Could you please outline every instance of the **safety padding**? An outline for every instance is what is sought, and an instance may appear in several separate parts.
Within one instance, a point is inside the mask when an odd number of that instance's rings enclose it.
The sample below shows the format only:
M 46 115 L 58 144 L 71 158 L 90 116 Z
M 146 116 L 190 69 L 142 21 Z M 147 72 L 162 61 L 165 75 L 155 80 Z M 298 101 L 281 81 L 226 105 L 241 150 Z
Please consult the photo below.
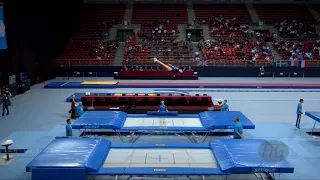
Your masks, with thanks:
M 107 129 L 120 130 L 125 122 L 127 117 L 127 113 L 119 111 L 87 111 L 76 121 L 72 124 L 72 128 L 75 129 Z
M 187 168 L 183 168 L 163 167 L 156 167 L 134 168 L 130 167 L 128 168 L 102 168 L 97 172 L 90 172 L 87 174 L 92 175 L 129 175 L 127 176 L 134 175 L 142 175 L 140 176 L 147 175 L 179 175 L 183 176 L 194 175 L 227 175 L 231 173 L 223 172 L 218 168 L 190 168 L 192 167 Z
M 211 147 L 209 143 L 165 143 L 161 142 L 159 143 L 112 143 L 110 147 L 111 148 L 123 148 L 121 149 L 129 148 L 146 149 L 153 148 L 162 149 L 175 148 L 179 148 L 198 149 L 210 149 Z
M 278 161 L 270 161 L 263 158 L 261 150 L 262 145 L 268 144 L 268 141 L 259 139 L 241 139 L 237 140 L 231 139 L 222 139 L 216 140 L 211 142 L 210 145 L 217 161 L 220 167 L 223 172 L 238 173 L 293 173 L 294 169 L 285 159 Z M 267 153 L 273 153 L 268 151 Z
M 317 112 L 313 111 L 311 112 L 305 112 L 305 115 L 318 122 L 320 122 L 320 113 L 318 110 Z
M 178 111 L 174 111 L 164 112 L 152 111 L 148 111 L 147 114 L 148 115 L 164 116 L 178 116 Z
M 237 117 L 239 117 L 240 121 L 243 126 L 244 129 L 255 129 L 255 125 L 243 114 L 239 111 L 217 111 L 213 112 L 211 111 L 207 111 L 205 112 L 199 113 L 199 117 L 204 128 L 209 129 L 233 129 L 234 122 L 234 118 Z
M 27 172 L 31 172 L 35 169 L 44 169 L 65 168 L 72 169 L 70 168 L 84 169 L 88 172 L 95 172 L 99 170 L 103 163 L 108 153 L 110 148 L 111 142 L 103 139 L 87 138 L 58 138 L 53 141 L 37 156 L 28 164 L 26 168 Z

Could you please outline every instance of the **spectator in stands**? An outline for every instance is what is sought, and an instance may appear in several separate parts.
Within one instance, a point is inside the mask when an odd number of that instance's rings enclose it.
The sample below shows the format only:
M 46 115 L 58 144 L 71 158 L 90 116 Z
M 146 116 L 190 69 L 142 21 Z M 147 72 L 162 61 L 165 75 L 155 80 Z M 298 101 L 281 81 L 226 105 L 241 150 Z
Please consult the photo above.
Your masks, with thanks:
M 81 117 L 84 112 L 84 108 L 81 101 L 77 104 L 79 105 L 76 107 L 78 117 Z
M 164 101 L 161 101 L 161 106 L 160 104 L 158 112 L 168 112 L 168 110 L 166 106 Z
M 279 22 L 281 23 L 275 26 L 277 26 L 281 36 L 289 37 L 293 38 L 302 37 L 317 37 L 316 31 L 315 27 L 301 21 L 293 20 L 285 20 L 281 22 Z
M 6 93 L 3 93 L 2 96 L 2 105 L 3 107 L 2 116 L 6 115 L 5 114 L 5 109 L 7 111 L 7 115 L 9 115 L 9 107 L 8 109 L 9 103 L 9 99 Z
M 107 53 L 104 54 L 104 59 L 110 59 L 110 55 Z
M 244 138 L 243 133 L 243 127 L 241 123 L 238 121 L 240 121 L 239 117 L 235 117 L 234 120 L 235 124 L 234 122 L 234 134 L 233 132 L 234 136 L 234 139 L 242 139 Z
M 66 136 L 72 136 L 72 126 L 71 128 L 72 120 L 71 119 L 67 119 L 66 122 L 67 123 L 66 128 Z
M 187 35 L 187 40 L 190 41 L 191 37 L 191 33 L 189 32 Z
M 176 32 L 175 29 L 172 29 L 172 35 L 175 36 L 176 36 Z

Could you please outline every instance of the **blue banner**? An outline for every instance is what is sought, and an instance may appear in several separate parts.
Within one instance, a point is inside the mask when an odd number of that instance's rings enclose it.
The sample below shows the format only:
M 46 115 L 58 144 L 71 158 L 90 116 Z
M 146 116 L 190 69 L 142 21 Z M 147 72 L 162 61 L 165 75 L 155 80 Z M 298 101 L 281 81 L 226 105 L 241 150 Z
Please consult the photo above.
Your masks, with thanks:
M 3 49 L 7 49 L 6 35 L 5 30 L 5 25 L 3 11 L 3 7 L 0 7 L 0 50 Z

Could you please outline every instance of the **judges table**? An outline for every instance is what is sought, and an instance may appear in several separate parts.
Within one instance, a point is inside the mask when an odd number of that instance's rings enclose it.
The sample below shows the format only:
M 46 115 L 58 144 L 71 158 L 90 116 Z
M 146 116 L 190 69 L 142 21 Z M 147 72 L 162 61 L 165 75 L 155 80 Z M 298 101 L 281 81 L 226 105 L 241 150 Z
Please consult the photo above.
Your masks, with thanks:
M 151 94 L 147 95 L 143 94 L 131 95 L 126 94 L 122 95 L 120 96 L 111 95 L 103 96 L 84 96 L 80 99 L 83 103 L 85 109 L 88 110 L 88 107 L 92 107 L 96 110 L 119 110 L 124 111 L 128 113 L 139 114 L 144 114 L 148 111 L 154 111 L 158 110 L 161 101 L 165 101 L 167 108 L 171 111 L 178 111 L 181 113 L 189 114 L 198 113 L 203 111 L 212 110 L 218 111 L 221 110 L 221 106 L 217 105 L 214 105 L 211 96 L 182 96 L 172 95 L 174 96 L 167 95 L 163 95 Z

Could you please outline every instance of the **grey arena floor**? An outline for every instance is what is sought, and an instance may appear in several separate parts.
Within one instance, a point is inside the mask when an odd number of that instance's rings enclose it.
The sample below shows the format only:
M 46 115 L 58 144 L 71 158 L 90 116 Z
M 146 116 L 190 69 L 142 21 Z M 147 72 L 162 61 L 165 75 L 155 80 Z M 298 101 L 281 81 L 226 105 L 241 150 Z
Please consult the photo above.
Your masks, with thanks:
M 246 138 L 276 139 L 285 142 L 290 148 L 289 161 L 295 168 L 295 174 L 289 174 L 281 175 L 280 179 L 320 179 L 320 142 L 305 133 L 311 130 L 314 121 L 303 115 L 300 130 L 296 130 L 294 127 L 296 116 L 296 107 L 300 98 L 306 99 L 303 107 L 304 111 L 320 111 L 320 89 L 316 90 L 310 90 L 300 89 L 298 90 L 260 89 L 185 89 L 193 94 L 206 94 L 211 95 L 214 100 L 219 99 L 227 99 L 231 110 L 241 111 L 243 113 L 256 124 L 256 130 L 248 130 L 244 133 Z M 153 89 L 75 89 L 45 89 L 42 87 L 50 81 L 43 83 L 32 86 L 31 90 L 22 95 L 18 95 L 12 99 L 13 106 L 11 107 L 9 116 L 0 117 L 0 136 L 1 142 L 8 139 L 13 139 L 14 143 L 11 148 L 16 149 L 29 149 L 26 153 L 18 156 L 13 163 L 5 165 L 0 165 L 0 179 L 31 179 L 31 174 L 25 172 L 25 166 L 49 143 L 57 136 L 65 136 L 65 121 L 69 116 L 68 112 L 70 104 L 66 103 L 65 99 L 74 93 L 89 92 L 135 93 L 144 92 L 144 93 L 153 92 Z M 201 78 L 197 81 L 174 81 L 177 82 L 215 82 L 258 83 L 320 83 L 320 78 L 299 78 L 295 79 L 281 78 L 267 78 L 263 79 L 251 78 Z M 138 142 L 157 142 L 161 141 L 168 142 L 179 142 L 183 141 L 188 142 L 188 138 L 174 136 L 169 140 L 165 137 L 155 137 L 147 136 L 141 138 Z M 113 78 L 70 78 L 69 81 L 113 81 Z M 232 175 L 227 179 L 257 179 L 258 177 L 254 175 Z M 116 142 L 120 142 L 117 137 L 104 137 Z M 66 81 L 66 78 L 57 78 L 52 81 Z M 215 176 L 208 179 L 222 179 L 226 177 Z M 95 179 L 104 179 L 107 177 L 95 177 Z M 74 132 L 78 136 L 81 132 Z M 198 179 L 202 177 L 195 177 L 192 179 Z M 169 82 L 167 81 L 156 81 L 159 82 Z M 88 177 L 89 180 L 94 177 Z

